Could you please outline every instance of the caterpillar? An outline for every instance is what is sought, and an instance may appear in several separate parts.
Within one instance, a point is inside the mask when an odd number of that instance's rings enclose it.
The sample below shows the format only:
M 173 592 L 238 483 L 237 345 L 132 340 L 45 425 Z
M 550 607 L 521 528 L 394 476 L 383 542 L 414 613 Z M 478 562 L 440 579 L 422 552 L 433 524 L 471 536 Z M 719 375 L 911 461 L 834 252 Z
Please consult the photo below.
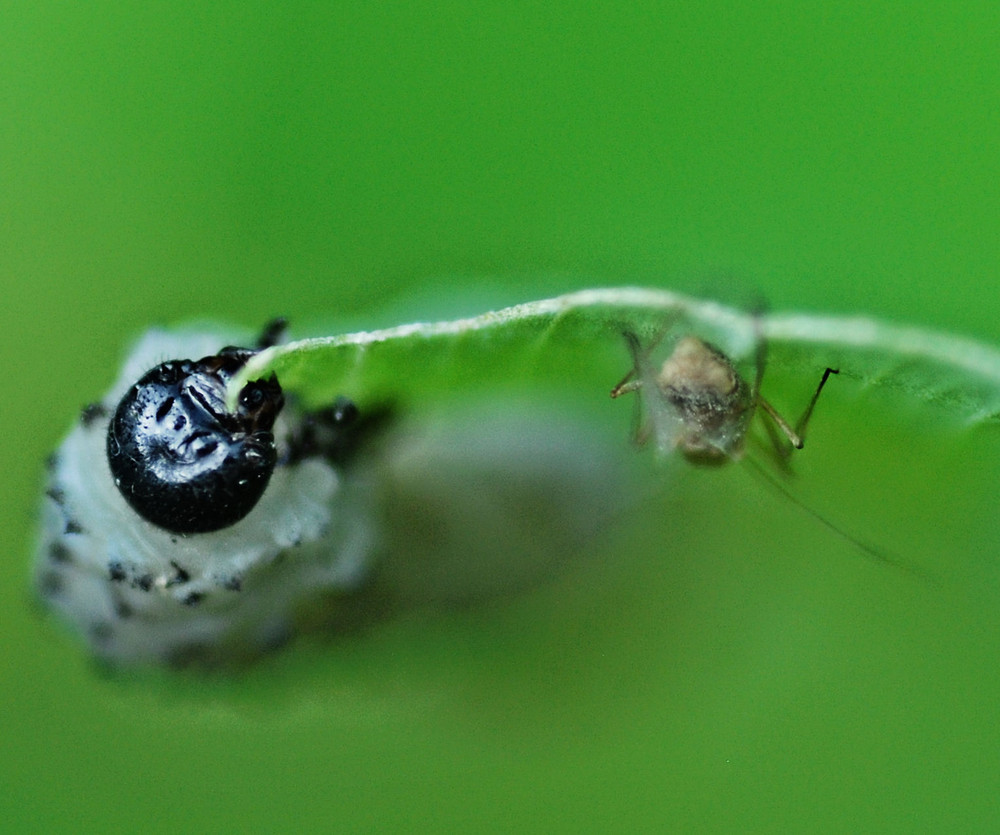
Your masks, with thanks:
M 285 641 L 294 631 L 305 601 L 352 591 L 364 583 L 377 539 L 365 479 L 355 476 L 349 462 L 360 435 L 357 408 L 343 397 L 322 410 L 307 412 L 285 395 L 275 377 L 247 384 L 234 414 L 224 407 L 225 385 L 252 354 L 280 339 L 284 322 L 276 320 L 247 348 L 245 334 L 207 330 L 150 331 L 135 346 L 105 398 L 84 408 L 78 421 L 49 460 L 40 537 L 34 572 L 36 588 L 46 604 L 81 634 L 97 658 L 116 664 L 167 662 L 176 665 L 254 655 Z

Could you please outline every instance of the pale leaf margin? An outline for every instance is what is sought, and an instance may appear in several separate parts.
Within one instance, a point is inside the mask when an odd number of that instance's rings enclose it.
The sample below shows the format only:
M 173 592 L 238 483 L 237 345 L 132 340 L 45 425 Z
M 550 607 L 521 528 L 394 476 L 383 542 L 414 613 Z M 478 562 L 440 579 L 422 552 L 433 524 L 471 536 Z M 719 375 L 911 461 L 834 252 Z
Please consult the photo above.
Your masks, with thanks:
M 238 393 L 247 382 L 276 372 L 285 389 L 295 391 L 310 386 L 321 372 L 323 390 L 343 392 L 353 397 L 366 387 L 367 377 L 380 377 L 382 386 L 397 384 L 403 392 L 421 363 L 439 349 L 459 364 L 468 350 L 496 351 L 497 375 L 504 372 L 503 358 L 523 344 L 536 350 L 540 339 L 569 341 L 577 351 L 600 339 L 618 340 L 625 369 L 627 360 L 620 334 L 626 330 L 650 340 L 667 329 L 681 328 L 711 340 L 734 358 L 746 357 L 761 338 L 767 342 L 769 363 L 799 368 L 834 367 L 867 385 L 892 387 L 918 399 L 937 404 L 968 425 L 1000 418 L 1000 350 L 969 338 L 862 317 L 789 312 L 753 313 L 661 289 L 625 287 L 586 289 L 542 300 L 529 302 L 467 318 L 433 322 L 417 322 L 384 329 L 305 339 L 269 348 L 255 355 L 230 384 L 229 403 L 234 407 Z M 381 364 L 376 355 L 389 358 Z

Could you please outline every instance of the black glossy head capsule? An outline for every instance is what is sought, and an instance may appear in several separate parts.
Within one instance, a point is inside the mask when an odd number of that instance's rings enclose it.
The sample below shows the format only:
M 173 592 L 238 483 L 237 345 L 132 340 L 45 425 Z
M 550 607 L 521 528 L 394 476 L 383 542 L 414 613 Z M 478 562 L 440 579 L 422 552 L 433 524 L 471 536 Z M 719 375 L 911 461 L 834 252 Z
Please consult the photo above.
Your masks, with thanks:
M 236 412 L 226 410 L 225 399 L 227 384 L 255 351 L 227 347 L 218 354 L 197 361 L 179 360 L 163 363 L 144 375 L 125 395 L 110 422 L 107 439 L 108 462 L 117 487 L 136 512 L 155 525 L 180 534 L 216 531 L 236 523 L 250 512 L 264 493 L 278 458 L 272 428 L 285 399 L 276 378 L 251 382 L 241 390 Z

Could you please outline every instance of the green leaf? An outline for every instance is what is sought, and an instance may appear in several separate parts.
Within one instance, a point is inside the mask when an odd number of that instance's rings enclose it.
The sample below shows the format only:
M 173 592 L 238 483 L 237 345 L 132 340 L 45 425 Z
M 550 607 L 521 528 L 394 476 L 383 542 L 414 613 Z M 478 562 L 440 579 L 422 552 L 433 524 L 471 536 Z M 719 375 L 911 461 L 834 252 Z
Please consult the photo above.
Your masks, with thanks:
M 546 384 L 583 373 L 608 390 L 629 368 L 622 333 L 631 332 L 647 345 L 666 332 L 693 332 L 737 360 L 748 358 L 761 339 L 767 344 L 769 366 L 817 374 L 828 365 L 867 385 L 896 388 L 911 397 L 938 404 L 962 421 L 972 424 L 994 419 L 1000 412 L 1000 350 L 970 339 L 858 317 L 825 316 L 806 313 L 752 313 L 655 288 L 588 289 L 465 318 L 301 340 L 262 351 L 250 361 L 230 386 L 230 403 L 247 381 L 276 372 L 284 387 L 315 404 L 342 393 L 358 400 L 410 400 L 443 390 L 488 389 L 521 384 L 527 379 Z

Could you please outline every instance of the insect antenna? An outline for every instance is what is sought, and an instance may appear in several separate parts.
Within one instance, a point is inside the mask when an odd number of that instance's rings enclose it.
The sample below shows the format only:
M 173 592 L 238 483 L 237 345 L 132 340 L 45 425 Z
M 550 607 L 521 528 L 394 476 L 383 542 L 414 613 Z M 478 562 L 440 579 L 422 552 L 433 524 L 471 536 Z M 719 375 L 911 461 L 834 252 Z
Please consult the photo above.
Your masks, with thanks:
M 839 369 L 835 369 L 827 367 L 824 372 L 818 385 L 808 405 L 796 424 L 795 429 L 795 434 L 799 437 L 800 442 L 804 444 L 806 426 L 812 415 L 816 403 L 830 375 L 840 373 Z

